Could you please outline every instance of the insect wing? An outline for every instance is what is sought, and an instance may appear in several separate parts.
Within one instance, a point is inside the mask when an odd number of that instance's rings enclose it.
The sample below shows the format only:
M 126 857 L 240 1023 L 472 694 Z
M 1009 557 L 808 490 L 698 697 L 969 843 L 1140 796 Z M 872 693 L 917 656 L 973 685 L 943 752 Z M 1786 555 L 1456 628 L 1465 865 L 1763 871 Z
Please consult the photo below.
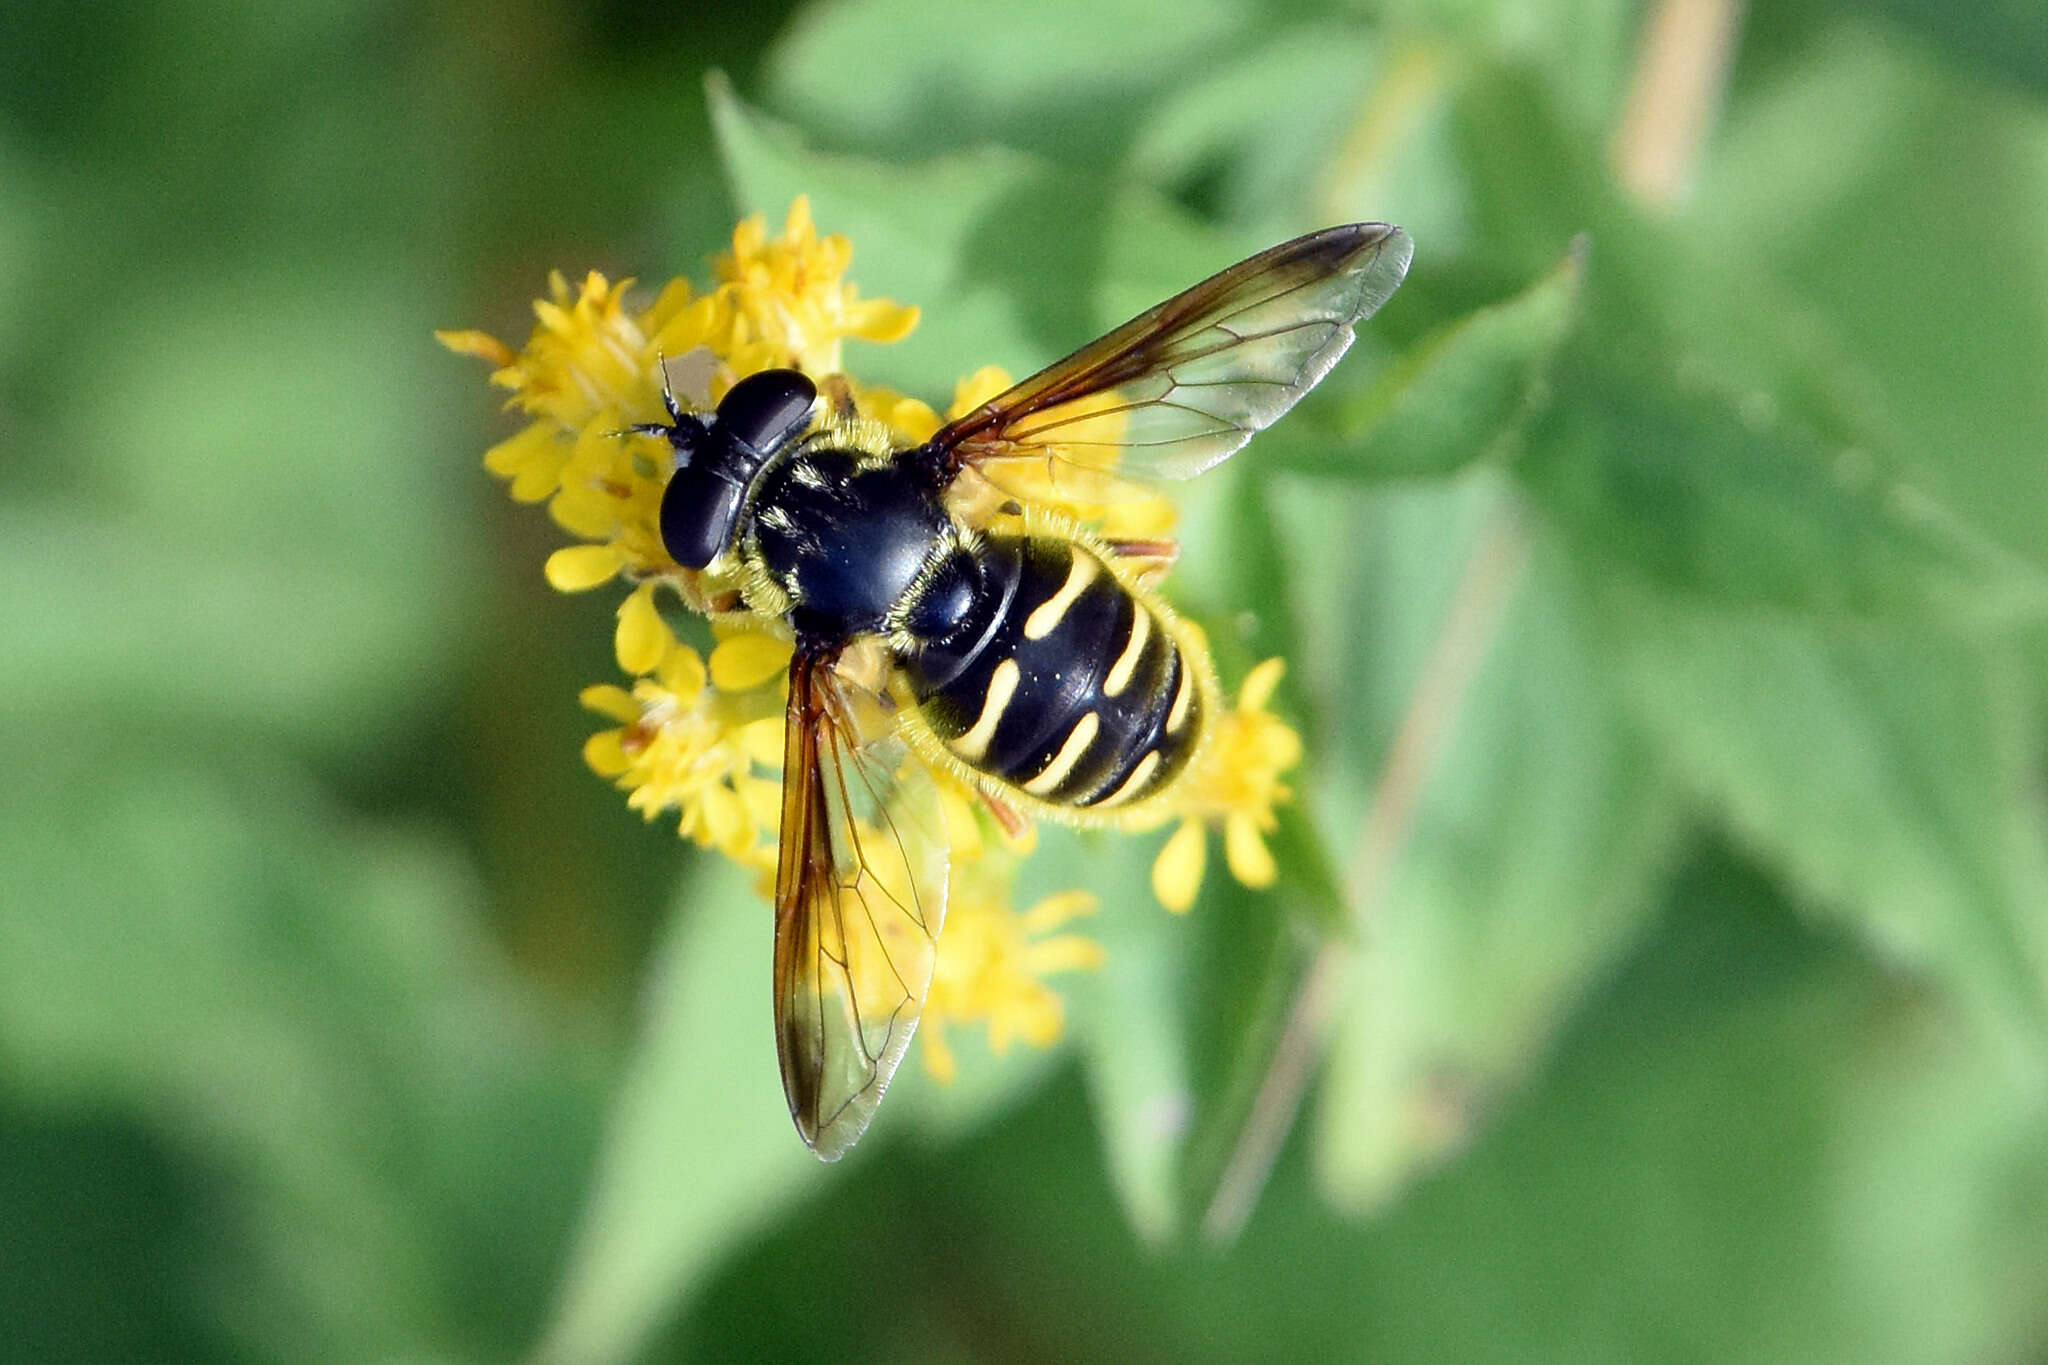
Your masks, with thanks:
M 786 1099 L 800 1134 L 822 1160 L 839 1158 L 865 1130 L 910 1042 L 930 984 L 946 896 L 948 860 L 935 780 L 894 733 L 883 699 L 834 673 L 827 652 L 800 649 L 791 661 L 775 915 L 774 1014 Z
M 1219 463 L 1284 413 L 1325 375 L 1351 343 L 1355 325 L 1383 305 L 1405 276 L 1412 253 L 1412 239 L 1391 224 L 1365 223 L 1327 229 L 1272 247 L 1171 298 L 941 429 L 930 442 L 954 471 L 971 466 L 994 484 L 1029 498 L 1049 474 L 1058 493 L 1087 500 L 1106 500 L 1117 482 L 1189 478 Z

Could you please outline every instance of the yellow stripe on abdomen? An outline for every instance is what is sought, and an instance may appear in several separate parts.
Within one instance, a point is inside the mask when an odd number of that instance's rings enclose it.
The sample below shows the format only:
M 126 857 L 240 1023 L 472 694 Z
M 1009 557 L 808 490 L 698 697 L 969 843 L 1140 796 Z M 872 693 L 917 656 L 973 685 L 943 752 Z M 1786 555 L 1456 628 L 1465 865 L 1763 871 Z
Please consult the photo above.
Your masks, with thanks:
M 1102 689 L 1105 695 L 1112 697 L 1119 696 L 1130 683 L 1143 655 L 1151 633 L 1150 613 L 1141 601 L 1132 600 L 1133 615 L 1127 644 L 1103 682 Z
M 1021 671 L 1015 659 L 1003 659 L 992 672 L 980 715 L 969 730 L 949 742 L 949 747 L 962 758 L 973 764 L 983 757 L 1010 702 L 1015 693 L 1021 677 Z
M 1178 734 L 1185 724 L 1195 697 L 1196 685 L 1193 668 L 1185 666 L 1186 660 L 1181 670 L 1176 693 L 1165 723 L 1165 732 L 1169 735 Z
M 1051 794 L 1067 779 L 1094 741 L 1100 729 L 1100 719 L 1096 711 L 1088 711 L 1073 725 L 1060 749 L 1040 774 L 1022 784 L 1023 790 L 1042 797 Z
M 1028 640 L 1039 640 L 1051 633 L 1088 586 L 1102 572 L 1092 555 L 1076 547 L 1070 547 L 1071 562 L 1067 579 L 1058 591 L 1031 612 L 1023 624 L 1023 635 Z

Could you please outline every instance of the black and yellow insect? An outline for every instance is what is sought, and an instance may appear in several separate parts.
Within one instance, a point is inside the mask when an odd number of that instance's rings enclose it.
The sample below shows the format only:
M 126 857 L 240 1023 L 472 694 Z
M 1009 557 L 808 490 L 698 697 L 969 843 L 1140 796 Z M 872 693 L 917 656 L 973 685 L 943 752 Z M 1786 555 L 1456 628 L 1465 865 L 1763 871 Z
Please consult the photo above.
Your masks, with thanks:
M 733 567 L 749 610 L 786 621 L 795 641 L 787 705 L 774 960 L 775 1021 L 786 1097 L 800 1134 L 822 1159 L 840 1156 L 865 1129 L 910 1040 L 929 983 L 946 894 L 947 858 L 931 769 L 948 770 L 990 801 L 1084 824 L 1143 817 L 1188 766 L 1216 704 L 1213 672 L 1201 643 L 1143 583 L 1137 566 L 1171 553 L 1170 545 L 1108 543 L 1058 515 L 1025 510 L 1049 489 L 1072 501 L 1097 502 L 1133 481 L 1189 478 L 1228 457 L 1321 379 L 1405 276 L 1412 244 L 1397 227 L 1371 222 L 1328 229 L 1273 247 L 1167 300 L 909 448 L 843 404 L 820 404 L 814 382 L 795 370 L 771 370 L 740 380 L 708 415 L 684 412 L 669 398 L 670 423 L 638 429 L 668 439 L 677 459 L 659 511 L 664 546 L 683 568 Z

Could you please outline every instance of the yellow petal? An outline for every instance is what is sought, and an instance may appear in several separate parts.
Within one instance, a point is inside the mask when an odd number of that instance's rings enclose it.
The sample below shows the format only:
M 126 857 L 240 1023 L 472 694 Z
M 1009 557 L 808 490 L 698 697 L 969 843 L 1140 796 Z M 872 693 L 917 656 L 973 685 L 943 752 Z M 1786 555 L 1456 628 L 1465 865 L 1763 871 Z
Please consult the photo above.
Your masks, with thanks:
M 785 743 L 785 722 L 781 716 L 773 716 L 750 722 L 740 727 L 738 736 L 741 748 L 751 760 L 765 767 L 776 768 L 783 762 Z
M 970 799 L 959 790 L 951 786 L 941 787 L 939 801 L 950 855 L 956 859 L 970 859 L 982 856 L 983 846 L 980 823 L 976 817 Z
M 703 661 L 693 648 L 677 643 L 662 659 L 657 675 L 663 687 L 685 704 L 699 695 L 705 686 L 706 672 Z
M 1224 833 L 1226 861 L 1233 876 L 1244 885 L 1255 889 L 1270 886 L 1277 877 L 1277 866 L 1264 841 L 1254 817 L 1244 812 L 1236 811 L 1225 816 Z
M 1276 656 L 1266 660 L 1250 671 L 1241 687 L 1238 704 L 1240 709 L 1247 711 L 1262 711 L 1285 672 L 1285 660 Z
M 651 345 L 673 364 L 701 348 L 711 354 L 701 368 L 716 370 L 717 356 L 729 351 L 730 303 L 723 293 L 714 293 L 694 300 L 663 324 L 651 339 Z M 708 386 L 700 386 L 696 392 L 685 392 L 687 386 L 680 376 L 672 376 L 679 395 L 699 404 L 709 399 Z M 687 375 L 692 367 L 686 365 L 680 368 Z
M 1028 856 L 1036 850 L 1038 841 L 1037 824 L 1026 818 L 1018 832 L 1013 835 L 1010 831 L 998 824 L 997 829 L 999 837 L 1006 848 L 1020 856 Z
M 759 253 L 766 240 L 765 216 L 757 213 L 742 219 L 735 227 L 732 238 L 733 257 L 743 260 Z M 730 265 L 734 262 L 722 262 L 719 264 Z
M 1199 891 L 1205 865 L 1205 832 L 1201 824 L 1187 819 L 1163 845 L 1152 869 L 1152 884 L 1155 896 L 1165 908 L 1177 913 L 1187 911 L 1193 904 Z
M 631 767 L 631 758 L 625 751 L 622 743 L 624 731 L 616 729 L 598 732 L 589 736 L 583 747 L 583 756 L 587 765 L 600 776 L 611 778 L 619 776 Z
M 779 826 L 781 809 L 781 783 L 777 780 L 741 776 L 735 779 L 735 786 L 753 823 L 764 830 L 774 830 Z
M 496 338 L 479 330 L 437 330 L 433 333 L 437 341 L 451 351 L 480 358 L 497 368 L 509 367 L 516 362 L 517 354 Z
M 627 505 L 600 484 L 576 479 L 572 470 L 565 467 L 559 476 L 561 485 L 548 505 L 548 513 L 553 521 L 572 536 L 588 541 L 607 541 L 619 530 Z M 514 492 L 516 497 L 519 486 L 515 481 Z
M 1276 774 L 1294 767 L 1302 758 L 1303 746 L 1299 734 L 1284 722 L 1272 720 L 1269 732 L 1261 736 L 1260 743 L 1261 756 Z M 1279 794 L 1287 795 L 1283 787 Z
M 599 586 L 614 577 L 623 563 L 617 547 L 606 545 L 581 545 L 566 547 L 551 554 L 546 563 L 545 572 L 548 582 L 560 592 L 584 591 Z
M 928 1014 L 918 1035 L 923 1063 L 928 1074 L 941 1084 L 951 1084 L 957 1077 L 957 1059 L 945 1040 L 944 1019 L 934 1014 Z
M 920 309 L 913 305 L 902 305 L 886 299 L 856 301 L 847 309 L 842 324 L 848 335 L 879 344 L 889 344 L 902 340 L 914 330 L 921 317 Z
M 561 490 L 561 473 L 569 461 L 565 455 L 541 460 L 530 460 L 512 475 L 512 501 L 543 501 L 548 494 Z
M 544 500 L 556 489 L 570 453 L 570 446 L 559 440 L 551 424 L 534 422 L 515 435 L 487 450 L 484 459 L 485 468 L 497 476 L 511 481 L 510 493 L 516 501 L 529 503 Z
M 704 828 L 712 845 L 725 851 L 743 836 L 751 836 L 751 823 L 747 809 L 736 793 L 721 785 L 708 785 L 701 790 L 700 797 Z
M 615 635 L 615 652 L 621 668 L 627 673 L 637 675 L 652 673 L 675 643 L 675 637 L 654 603 L 654 583 L 641 584 L 632 592 L 618 610 L 618 623 Z
M 952 404 L 947 411 L 950 418 L 960 418 L 1012 386 L 1010 376 L 1003 368 L 992 366 L 985 366 L 958 382 Z
M 1034 975 L 1042 976 L 1061 971 L 1098 969 L 1106 959 L 1106 952 L 1099 942 L 1078 934 L 1062 934 L 1029 945 L 1021 955 L 1023 968 Z
M 641 707 L 637 700 L 623 688 L 609 684 L 588 686 L 579 693 L 579 702 L 585 709 L 629 725 L 641 719 Z
M 643 330 L 658 333 L 663 326 L 681 312 L 693 301 L 693 289 L 688 280 L 678 277 L 670 280 L 662 289 L 654 302 L 647 310 L 642 319 Z
M 1020 992 L 1001 1009 L 989 1015 L 988 1039 L 991 1052 L 997 1055 L 1005 1053 L 1013 1037 L 1020 1037 L 1034 1046 L 1045 1048 L 1057 1042 L 1063 1031 L 1063 1003 L 1060 997 L 1040 983 L 1033 982 L 1029 989 Z
M 573 331 L 574 325 L 573 315 L 561 302 L 546 300 L 535 300 L 534 312 L 542 330 L 559 335 L 565 335 Z
M 789 643 L 761 633 L 751 631 L 724 639 L 714 648 L 710 657 L 710 677 L 720 691 L 735 692 L 749 690 L 781 675 L 788 667 L 791 651 Z
M 1099 903 L 1094 895 L 1085 891 L 1071 890 L 1044 898 L 1025 911 L 1021 918 L 1021 927 L 1027 935 L 1037 935 L 1059 927 L 1075 918 L 1096 913 Z
M 939 425 L 938 415 L 925 403 L 880 386 L 862 386 L 855 389 L 857 404 L 862 412 L 882 422 L 903 437 L 921 443 L 935 433 Z
M 799 194 L 793 200 L 783 226 L 783 237 L 795 241 L 812 237 L 815 233 L 815 227 L 807 194 Z

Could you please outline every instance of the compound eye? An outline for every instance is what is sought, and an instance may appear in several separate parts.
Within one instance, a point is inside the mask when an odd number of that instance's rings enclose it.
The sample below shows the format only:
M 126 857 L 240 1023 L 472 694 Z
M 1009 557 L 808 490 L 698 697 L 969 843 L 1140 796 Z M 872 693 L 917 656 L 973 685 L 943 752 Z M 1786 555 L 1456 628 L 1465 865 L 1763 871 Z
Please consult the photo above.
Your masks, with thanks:
M 718 425 L 727 437 L 766 457 L 807 426 L 818 393 L 811 379 L 796 370 L 779 369 L 760 372 L 738 381 L 718 405 Z
M 673 559 L 685 568 L 703 569 L 729 544 L 738 515 L 742 492 L 739 487 L 711 476 L 701 469 L 687 466 L 675 472 L 664 491 L 659 510 L 659 525 L 664 545 Z

